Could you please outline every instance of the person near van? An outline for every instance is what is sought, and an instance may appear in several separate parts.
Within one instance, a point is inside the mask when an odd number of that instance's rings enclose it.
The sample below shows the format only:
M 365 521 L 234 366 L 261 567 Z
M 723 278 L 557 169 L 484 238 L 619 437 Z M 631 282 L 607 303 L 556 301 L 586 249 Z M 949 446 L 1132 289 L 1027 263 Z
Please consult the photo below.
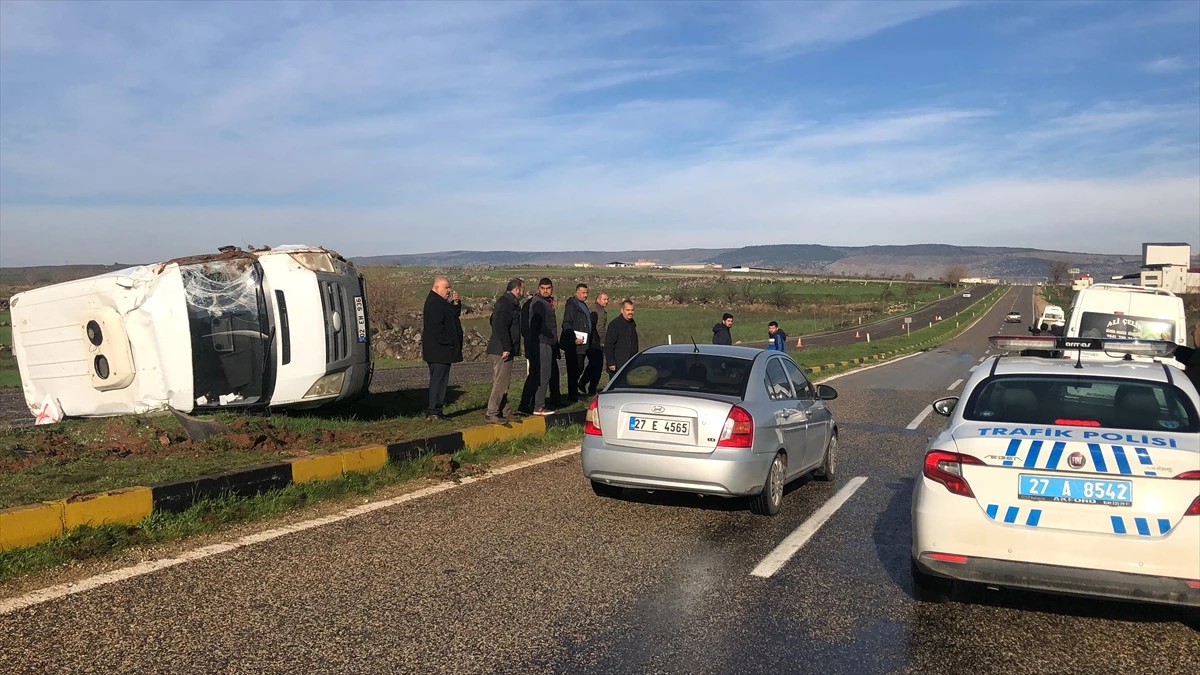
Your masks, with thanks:
M 604 356 L 603 347 L 608 325 L 606 306 L 609 302 L 609 294 L 600 292 L 591 307 L 590 316 L 592 328 L 586 351 L 587 362 L 584 374 L 580 384 L 580 390 L 590 396 L 597 392 L 604 369 Z
M 586 284 L 578 283 L 574 295 L 566 301 L 561 322 L 561 336 L 559 341 L 564 357 L 566 369 L 568 396 L 569 402 L 577 402 L 582 392 L 580 383 L 583 373 L 584 361 L 588 347 L 588 342 L 592 332 L 591 317 L 587 303 L 589 290 Z
M 639 343 L 637 329 L 634 317 L 634 303 L 629 299 L 622 300 L 621 314 L 612 321 L 607 328 L 604 345 L 605 358 L 610 372 L 616 372 L 639 351 Z
M 543 277 L 539 282 L 538 291 L 522 308 L 521 321 L 526 357 L 529 363 L 529 373 L 524 384 L 518 411 L 526 414 L 547 415 L 551 413 L 546 409 L 546 397 L 549 386 L 557 341 L 555 313 L 549 301 L 553 291 L 552 280 Z
M 1184 373 L 1196 389 L 1200 392 L 1200 320 L 1197 320 L 1193 326 L 1192 333 L 1192 347 L 1182 346 L 1176 346 L 1174 358 L 1185 366 Z
M 772 351 L 787 352 L 787 336 L 785 332 L 780 329 L 777 322 L 771 321 L 768 325 L 768 340 L 767 351 Z
M 508 420 L 507 403 L 508 391 L 511 381 L 513 360 L 520 352 L 520 316 L 521 310 L 520 299 L 524 294 L 523 281 L 517 277 L 509 281 L 505 292 L 499 296 L 494 305 L 490 319 L 491 333 L 487 349 L 488 358 L 491 363 L 493 373 L 492 386 L 485 416 L 487 422 L 494 424 L 505 424 Z
M 422 342 L 423 360 L 427 362 L 429 370 L 429 379 L 427 419 L 434 420 L 450 419 L 443 412 L 448 386 L 451 364 L 461 362 L 463 358 L 463 331 L 460 320 L 461 304 L 458 292 L 452 290 L 448 278 L 439 276 L 435 280 L 424 304 Z
M 714 325 L 712 329 L 713 335 L 712 344 L 717 345 L 732 345 L 733 343 L 731 332 L 734 316 L 729 313 L 724 313 L 720 322 Z

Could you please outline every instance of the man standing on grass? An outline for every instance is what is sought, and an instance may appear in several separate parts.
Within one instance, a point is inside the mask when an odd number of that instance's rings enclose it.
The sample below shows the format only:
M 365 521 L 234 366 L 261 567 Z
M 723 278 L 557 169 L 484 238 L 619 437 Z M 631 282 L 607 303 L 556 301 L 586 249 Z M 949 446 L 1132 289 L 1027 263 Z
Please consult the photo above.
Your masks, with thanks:
M 422 342 L 423 359 L 427 362 L 429 370 L 428 407 L 426 419 L 434 420 L 450 419 L 443 412 L 448 386 L 451 364 L 463 361 L 463 331 L 460 320 L 461 306 L 458 291 L 452 291 L 448 278 L 439 276 L 435 280 L 424 304 Z
M 514 278 L 509 281 L 505 292 L 501 294 L 495 303 L 490 320 L 491 334 L 486 352 L 493 369 L 493 383 L 487 406 L 486 419 L 489 424 L 504 424 L 508 422 L 507 400 L 511 377 L 513 360 L 520 351 L 520 316 L 521 310 L 520 299 L 525 293 L 522 279 Z
M 561 335 L 559 343 L 562 349 L 565 361 L 567 378 L 568 400 L 573 403 L 578 401 L 582 390 L 581 381 L 583 373 L 584 360 L 588 346 L 588 341 L 592 332 L 591 317 L 587 304 L 589 290 L 587 284 L 579 283 L 576 287 L 574 296 L 568 299 L 565 305 L 561 325 Z
M 734 316 L 729 313 L 724 313 L 721 321 L 713 326 L 712 331 L 713 333 L 712 344 L 717 345 L 732 345 L 733 343 L 731 332 Z
M 543 277 L 539 282 L 538 291 L 522 308 L 522 330 L 525 342 L 525 351 L 529 364 L 529 372 L 523 387 L 522 396 L 518 409 L 525 414 L 551 415 L 545 406 L 552 371 L 554 352 L 557 340 L 555 313 L 549 302 L 553 292 L 552 280 Z
M 586 351 L 587 363 L 584 374 L 580 382 L 580 390 L 589 395 L 594 395 L 597 391 L 603 371 L 604 359 L 603 347 L 608 325 L 606 308 L 609 301 L 609 294 L 600 292 L 591 307 L 590 318 L 592 327 Z
M 772 351 L 787 352 L 787 336 L 785 332 L 780 329 L 777 322 L 771 321 L 768 325 L 768 343 L 767 350 Z
M 634 320 L 634 305 L 631 300 L 627 299 L 622 302 L 621 314 L 610 323 L 607 329 L 604 345 L 604 354 L 610 373 L 614 373 L 639 352 L 639 344 L 636 324 Z

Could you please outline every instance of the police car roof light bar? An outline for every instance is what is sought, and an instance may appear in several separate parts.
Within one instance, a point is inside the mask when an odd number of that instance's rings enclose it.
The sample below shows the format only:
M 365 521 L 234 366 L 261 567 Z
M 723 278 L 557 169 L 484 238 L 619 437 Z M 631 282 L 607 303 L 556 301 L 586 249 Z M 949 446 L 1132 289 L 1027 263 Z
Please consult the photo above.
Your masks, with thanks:
M 1123 354 L 1163 358 L 1168 358 L 1174 354 L 1176 346 L 1175 342 L 1157 340 L 1064 337 L 1050 336 L 1013 336 L 995 335 L 988 339 L 993 348 L 1004 351 L 1037 350 L 1062 350 L 1071 349 L 1083 351 L 1101 351 L 1114 354 Z
M 989 342 L 993 348 L 1004 351 L 1019 351 L 1028 349 L 1037 350 L 1052 350 L 1056 348 L 1057 336 L 1011 336 L 997 335 L 989 337 Z

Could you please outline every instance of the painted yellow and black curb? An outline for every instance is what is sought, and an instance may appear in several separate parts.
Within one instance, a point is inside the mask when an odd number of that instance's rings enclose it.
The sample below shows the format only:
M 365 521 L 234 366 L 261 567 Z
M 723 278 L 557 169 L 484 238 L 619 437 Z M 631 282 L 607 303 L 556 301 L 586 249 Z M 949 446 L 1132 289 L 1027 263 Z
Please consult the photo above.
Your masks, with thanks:
M 451 453 L 464 448 L 475 448 L 488 443 L 544 434 L 548 428 L 583 424 L 585 412 L 581 410 L 544 417 L 531 417 L 508 424 L 469 428 L 425 438 L 298 458 L 290 461 L 239 469 L 219 474 L 147 486 L 139 486 L 0 510 L 0 551 L 29 547 L 57 538 L 77 527 L 116 524 L 135 525 L 155 511 L 180 512 L 203 500 L 231 496 L 246 497 L 281 488 L 290 484 L 338 478 L 347 473 L 367 473 L 379 470 L 387 463 L 417 459 L 427 454 Z

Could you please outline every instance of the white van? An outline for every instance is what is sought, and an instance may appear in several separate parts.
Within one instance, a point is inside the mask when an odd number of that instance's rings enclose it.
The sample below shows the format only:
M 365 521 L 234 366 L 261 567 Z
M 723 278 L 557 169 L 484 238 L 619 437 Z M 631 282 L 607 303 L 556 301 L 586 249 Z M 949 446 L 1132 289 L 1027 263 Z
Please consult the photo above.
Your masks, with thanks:
M 1100 337 L 1132 339 L 1163 340 L 1186 346 L 1187 337 L 1185 309 L 1182 298 L 1164 289 L 1120 284 L 1096 284 L 1078 291 L 1072 304 L 1066 334 L 1070 337 Z
M 1039 327 L 1044 324 L 1050 328 L 1056 325 L 1061 326 L 1065 324 L 1065 314 L 1061 307 L 1056 305 L 1046 305 L 1041 316 L 1035 325 Z
M 14 349 L 28 406 L 36 415 L 48 398 L 67 416 L 98 416 L 143 413 L 170 408 L 185 412 L 231 408 L 312 407 L 364 394 L 369 386 L 371 361 L 363 276 L 336 252 L 310 245 L 259 250 L 224 247 L 219 254 L 192 256 L 118 271 L 19 293 L 10 300 Z

